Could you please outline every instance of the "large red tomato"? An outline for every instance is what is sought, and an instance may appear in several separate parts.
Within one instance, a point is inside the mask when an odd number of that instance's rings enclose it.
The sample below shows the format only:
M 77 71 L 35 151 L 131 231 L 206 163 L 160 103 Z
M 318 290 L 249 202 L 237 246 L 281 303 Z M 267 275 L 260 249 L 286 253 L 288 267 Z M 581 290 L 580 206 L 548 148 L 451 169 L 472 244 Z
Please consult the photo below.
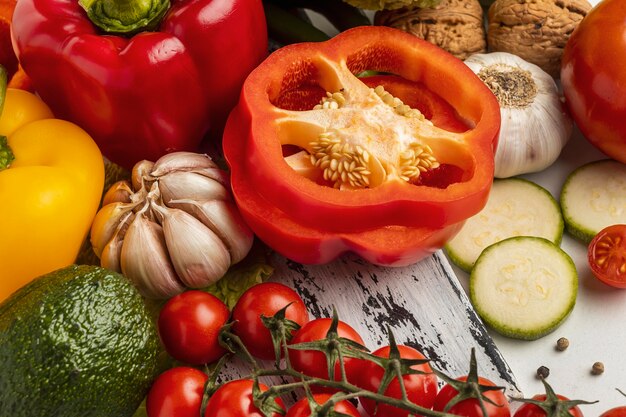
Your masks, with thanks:
M 437 392 L 437 378 L 428 364 L 426 363 L 420 365 L 416 365 L 411 368 L 427 374 L 411 374 L 402 377 L 408 398 L 411 402 L 428 409 L 432 408 Z M 360 366 L 351 368 L 353 383 L 362 388 L 373 392 L 377 392 L 383 379 L 384 369 L 372 361 L 361 360 Z M 359 398 L 363 407 L 371 417 L 380 417 L 391 416 L 400 417 L 407 416 L 410 412 L 384 404 L 376 404 L 372 399 Z M 406 359 L 426 359 L 420 352 L 408 346 L 398 345 L 400 357 Z M 394 378 L 385 391 L 385 395 L 394 398 L 402 398 L 402 393 L 398 379 Z M 385 346 L 372 353 L 380 357 L 388 358 L 390 353 L 390 346 Z
M 568 108 L 581 131 L 591 143 L 609 156 L 626 164 L 626 70 L 626 0 L 604 0 L 589 12 L 569 38 L 562 57 L 561 80 Z
M 602 414 L 601 413 L 600 417 L 626 417 L 626 406 L 621 406 L 619 407 L 613 408 L 606 411 Z
M 175 359 L 189 364 L 198 365 L 214 362 L 224 354 L 225 350 L 220 346 L 218 338 L 221 327 L 227 323 L 230 313 L 227 306 L 216 297 L 203 291 L 191 290 L 182 293 L 170 299 L 160 312 L 158 323 L 159 334 L 167 352 Z
M 292 407 L 290 407 L 285 417 L 311 417 L 311 409 L 309 403 L 309 399 L 305 397 L 296 402 Z M 348 401 L 344 400 L 339 402 L 334 406 L 333 410 L 337 413 L 345 414 L 345 415 L 353 417 L 362 417 L 357 408 Z M 320 405 L 325 404 L 331 396 L 330 394 L 321 393 L 319 394 L 314 394 L 313 398 L 316 403 Z
M 242 295 L 233 309 L 232 317 L 233 323 L 232 331 L 239 336 L 246 346 L 249 352 L 256 357 L 264 359 L 273 359 L 275 355 L 271 335 L 269 331 L 264 325 L 261 319 L 261 314 L 269 318 L 289 304 L 285 312 L 285 317 L 301 326 L 310 320 L 305 304 L 297 293 L 289 287 L 279 283 L 267 282 L 258 284 L 250 288 Z
M 148 417 L 198 417 L 200 413 L 205 384 L 209 377 L 204 373 L 196 369 L 188 367 L 175 367 L 164 372 L 156 379 L 149 392 L 146 401 L 146 410 Z
M 322 351 L 308 350 L 300 350 L 290 349 L 289 354 L 290 362 L 294 369 L 307 375 L 318 378 L 329 379 L 326 357 Z M 290 344 L 295 344 L 320 340 L 325 338 L 330 328 L 332 320 L 329 318 L 320 318 L 307 323 L 300 329 L 296 333 L 292 339 Z M 356 342 L 363 345 L 364 343 L 360 335 L 349 325 L 339 320 L 337 331 L 339 336 Z M 352 366 L 357 363 L 357 359 L 347 357 L 344 361 L 346 372 L 350 373 L 348 369 Z M 340 379 L 340 367 L 338 362 L 334 370 L 335 381 Z M 328 391 L 315 387 L 311 387 L 316 391 Z
M 264 414 L 254 405 L 253 392 L 253 381 L 245 379 L 231 381 L 219 387 L 210 398 L 206 406 L 204 417 L 264 417 Z M 282 400 L 278 399 L 275 401 L 281 408 L 285 408 Z M 260 391 L 265 391 L 269 388 L 263 384 L 259 384 Z M 281 417 L 281 414 L 276 413 L 272 413 L 272 417 Z M 179 417 L 172 413 L 171 417 Z
M 485 408 L 488 414 L 487 416 L 484 416 L 478 400 L 473 398 L 467 399 L 459 402 L 451 407 L 448 411 L 449 413 L 465 417 L 510 417 L 510 410 L 508 401 L 501 390 L 492 390 L 484 392 L 484 396 L 492 400 L 497 406 L 484 401 Z M 442 388 L 437 395 L 433 408 L 435 411 L 443 411 L 446 406 L 459 392 L 450 385 L 446 383 Z M 478 381 L 479 385 L 496 386 L 493 382 L 479 376 Z M 460 377 L 459 380 L 465 381 L 468 377 Z
M 514 417 L 546 417 L 547 413 L 543 409 L 536 405 L 529 403 L 525 403 L 515 412 Z M 583 417 L 583 414 L 578 406 L 575 406 L 568 409 L 569 414 L 573 417 Z M 535 400 L 543 401 L 547 399 L 545 394 L 541 394 L 531 397 Z M 569 400 L 561 395 L 557 395 L 558 399 L 565 401 Z

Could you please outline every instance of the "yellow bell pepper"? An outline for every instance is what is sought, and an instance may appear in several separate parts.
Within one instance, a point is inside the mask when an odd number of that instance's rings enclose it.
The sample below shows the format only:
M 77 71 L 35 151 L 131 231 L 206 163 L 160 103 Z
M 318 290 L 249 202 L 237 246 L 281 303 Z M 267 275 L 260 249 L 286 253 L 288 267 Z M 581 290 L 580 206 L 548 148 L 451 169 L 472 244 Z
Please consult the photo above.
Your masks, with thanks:
M 68 265 L 74 262 L 99 206 L 104 184 L 104 166 L 101 152 L 90 136 L 78 126 L 66 121 L 55 119 L 47 105 L 36 96 L 26 91 L 8 88 L 0 118 L 0 197 L 0 302 L 35 277 Z M 6 75 L 3 83 L 0 67 L 0 100 L 3 95 L 6 83 Z

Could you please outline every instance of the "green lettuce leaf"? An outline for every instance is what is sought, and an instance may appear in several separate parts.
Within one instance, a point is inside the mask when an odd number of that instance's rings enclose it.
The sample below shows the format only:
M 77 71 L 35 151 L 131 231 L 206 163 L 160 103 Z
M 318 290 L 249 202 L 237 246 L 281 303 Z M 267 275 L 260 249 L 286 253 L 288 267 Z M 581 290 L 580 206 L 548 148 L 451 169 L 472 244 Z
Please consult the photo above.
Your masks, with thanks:
M 259 283 L 266 281 L 273 273 L 273 268 L 268 263 L 268 259 L 272 251 L 256 239 L 253 246 L 245 259 L 230 268 L 223 278 L 222 278 L 214 284 L 203 289 L 221 299 L 228 307 L 231 310 L 244 292 L 251 287 Z

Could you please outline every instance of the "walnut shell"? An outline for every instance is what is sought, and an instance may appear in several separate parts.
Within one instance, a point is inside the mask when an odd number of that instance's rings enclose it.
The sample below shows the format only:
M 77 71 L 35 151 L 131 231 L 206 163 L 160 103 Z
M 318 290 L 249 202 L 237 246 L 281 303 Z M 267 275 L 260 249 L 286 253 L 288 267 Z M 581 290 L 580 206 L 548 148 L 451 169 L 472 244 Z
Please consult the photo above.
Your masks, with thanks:
M 561 59 L 565 45 L 571 34 L 578 24 L 586 15 L 593 6 L 586 0 L 496 0 L 488 10 L 488 44 L 491 51 L 506 52 L 517 55 L 529 62 L 536 64 L 555 78 L 559 77 Z
M 486 42 L 482 8 L 478 0 L 442 0 L 440 4 L 433 8 L 405 8 L 394 10 L 386 10 L 377 12 L 374 17 L 374 24 L 397 28 L 426 40 L 444 49 L 460 59 L 464 59 L 475 53 L 482 53 L 486 51 Z

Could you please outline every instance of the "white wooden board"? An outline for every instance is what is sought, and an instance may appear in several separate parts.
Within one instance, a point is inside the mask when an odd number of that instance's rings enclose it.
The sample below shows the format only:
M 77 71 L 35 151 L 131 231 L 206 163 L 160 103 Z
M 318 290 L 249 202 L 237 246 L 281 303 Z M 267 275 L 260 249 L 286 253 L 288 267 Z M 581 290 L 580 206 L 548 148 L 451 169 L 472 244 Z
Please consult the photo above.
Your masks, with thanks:
M 387 326 L 391 327 L 398 343 L 415 347 L 431 360 L 431 365 L 453 377 L 467 374 L 471 347 L 476 349 L 479 374 L 506 388 L 506 394 L 512 397 L 521 396 L 514 376 L 475 312 L 445 256 L 440 251 L 414 265 L 400 268 L 390 268 L 374 266 L 356 257 L 348 256 L 326 265 L 307 266 L 288 260 L 277 255 L 273 257 L 274 273 L 271 280 L 285 283 L 293 288 L 300 294 L 312 315 L 316 317 L 331 317 L 333 305 L 337 309 L 340 319 L 354 327 L 363 338 L 367 347 L 373 350 L 387 343 Z M 225 371 L 233 376 L 239 376 L 237 369 L 230 368 Z

